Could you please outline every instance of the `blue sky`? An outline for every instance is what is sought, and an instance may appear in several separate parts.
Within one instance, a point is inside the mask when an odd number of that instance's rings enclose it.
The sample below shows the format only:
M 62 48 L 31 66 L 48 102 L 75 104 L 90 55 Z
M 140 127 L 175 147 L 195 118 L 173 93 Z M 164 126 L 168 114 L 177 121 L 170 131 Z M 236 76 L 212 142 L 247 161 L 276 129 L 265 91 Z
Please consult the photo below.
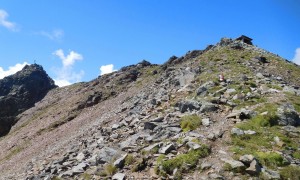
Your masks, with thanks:
M 253 38 L 253 43 L 269 51 L 276 53 L 289 60 L 300 61 L 300 0 L 227 0 L 125 0 L 45 0 L 41 1 L 35 0 L 1 0 L 0 7 L 0 79 L 21 68 L 25 62 L 31 64 L 35 61 L 43 66 L 49 75 L 60 85 L 64 85 L 80 81 L 89 81 L 101 74 L 100 67 L 106 72 L 117 69 L 127 65 L 134 64 L 144 59 L 157 64 L 165 63 L 171 55 L 181 56 L 190 50 L 203 49 L 209 44 L 215 44 L 223 37 L 237 38 L 241 33 Z

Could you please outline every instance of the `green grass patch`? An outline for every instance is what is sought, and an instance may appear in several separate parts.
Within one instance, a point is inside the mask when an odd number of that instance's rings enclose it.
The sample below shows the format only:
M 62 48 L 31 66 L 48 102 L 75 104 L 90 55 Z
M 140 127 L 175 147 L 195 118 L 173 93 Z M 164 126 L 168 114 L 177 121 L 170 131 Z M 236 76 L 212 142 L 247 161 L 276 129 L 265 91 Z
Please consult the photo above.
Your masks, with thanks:
M 128 154 L 125 159 L 125 163 L 123 163 L 127 166 L 128 166 L 134 163 L 134 159 L 133 155 L 129 154 Z
M 296 151 L 291 155 L 295 158 L 298 159 L 300 159 L 300 151 L 298 150 Z
M 84 173 L 79 177 L 84 180 L 88 180 L 92 179 L 92 175 L 91 175 L 87 173 Z
M 277 168 L 278 166 L 282 166 L 284 165 L 284 161 L 283 157 L 279 154 L 274 152 L 257 152 L 257 157 L 260 163 L 261 163 L 265 166 L 273 168 Z
M 295 166 L 289 165 L 291 166 L 287 166 L 281 169 L 280 171 L 280 175 L 281 175 L 283 179 L 288 180 L 288 179 L 291 180 L 299 180 L 300 178 L 300 168 L 299 166 Z
M 117 167 L 115 167 L 112 163 L 108 163 L 110 164 L 106 164 L 104 167 L 104 170 L 107 175 L 112 175 L 116 173 L 117 171 Z
M 184 132 L 191 130 L 194 130 L 198 128 L 201 124 L 201 118 L 197 115 L 185 115 L 187 116 L 183 116 L 181 119 L 180 125 Z
M 266 98 L 262 97 L 256 97 L 252 98 L 243 100 L 236 99 L 238 100 L 233 100 L 233 102 L 237 104 L 236 108 L 239 109 L 243 108 L 243 107 L 255 105 L 261 103 L 263 103 L 267 101 Z
M 246 135 L 236 136 L 232 136 L 232 141 L 234 146 L 232 149 L 237 155 L 250 154 L 256 154 L 254 153 L 262 148 L 267 149 L 268 149 L 272 148 L 272 144 L 270 143 L 273 139 L 271 137 L 267 136 L 263 136 L 263 134 L 262 133 L 258 133 L 254 135 Z
M 278 120 L 277 111 L 278 105 L 270 104 L 267 103 L 256 109 L 256 110 L 259 114 L 248 121 L 248 122 L 241 125 L 240 128 L 244 129 L 247 128 L 267 127 L 269 127 L 274 126 L 278 124 Z M 264 115 L 260 115 L 264 112 L 266 112 L 268 113 Z
M 278 90 L 282 91 L 284 89 L 282 87 L 276 84 L 267 84 L 267 87 Z
M 194 150 L 189 151 L 187 154 L 181 154 L 176 156 L 175 158 L 163 161 L 158 159 L 157 162 L 161 167 L 160 172 L 160 173 L 165 174 L 163 173 L 172 174 L 174 170 L 175 169 L 177 168 L 180 172 L 187 172 L 195 168 L 200 158 L 203 158 L 209 155 L 210 151 L 210 150 L 207 146 L 203 145 L 202 146 L 200 149 Z
M 266 104 L 256 109 L 257 113 L 268 112 L 265 116 L 260 114 L 254 117 L 249 120 L 244 122 L 237 125 L 237 127 L 243 130 L 252 130 L 257 133 L 253 135 L 243 135 L 239 136 L 233 135 L 231 136 L 232 144 L 231 151 L 235 152 L 235 156 L 238 157 L 245 154 L 252 154 L 258 158 L 263 165 L 273 169 L 279 166 L 286 165 L 280 155 L 271 151 L 280 149 L 282 150 L 291 148 L 295 150 L 298 148 L 298 144 L 299 138 L 291 137 L 287 136 L 285 132 L 277 125 L 277 118 L 276 114 L 278 105 Z M 285 146 L 281 147 L 277 146 L 273 143 L 276 136 L 282 141 L 284 142 Z M 300 153 L 296 151 L 294 156 L 299 157 Z M 262 150 L 271 152 L 272 153 L 268 153 L 261 152 Z

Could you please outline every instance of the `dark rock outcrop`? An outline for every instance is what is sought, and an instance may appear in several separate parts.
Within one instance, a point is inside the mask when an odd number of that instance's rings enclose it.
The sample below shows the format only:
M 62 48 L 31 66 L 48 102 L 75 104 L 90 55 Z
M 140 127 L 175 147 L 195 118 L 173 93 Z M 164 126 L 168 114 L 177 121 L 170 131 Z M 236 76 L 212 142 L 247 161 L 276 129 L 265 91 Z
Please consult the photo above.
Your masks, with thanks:
M 16 116 L 31 107 L 37 102 L 41 100 L 47 93 L 50 90 L 56 87 L 53 80 L 50 78 L 40 65 L 35 64 L 33 65 L 27 65 L 20 71 L 13 75 L 4 78 L 0 80 L 0 137 L 8 133 L 11 127 L 11 126 L 15 124 L 17 120 Z

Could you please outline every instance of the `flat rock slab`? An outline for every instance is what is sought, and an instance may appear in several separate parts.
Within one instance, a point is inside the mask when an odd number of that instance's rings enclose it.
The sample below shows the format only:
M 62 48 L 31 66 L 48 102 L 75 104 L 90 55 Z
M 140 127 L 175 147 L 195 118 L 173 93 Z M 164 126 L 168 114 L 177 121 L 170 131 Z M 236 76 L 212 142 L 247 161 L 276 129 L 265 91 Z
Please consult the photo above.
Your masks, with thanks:
M 230 165 L 233 169 L 242 168 L 246 166 L 242 163 L 242 162 L 234 160 L 233 160 L 222 158 L 221 160 L 225 162 L 226 163 L 230 164 Z
M 172 144 L 168 144 L 170 145 L 163 146 L 163 147 L 159 149 L 159 153 L 162 154 L 167 154 L 173 150 L 175 150 L 175 146 Z
M 125 180 L 126 176 L 124 173 L 115 173 L 117 174 L 113 175 L 112 180 Z

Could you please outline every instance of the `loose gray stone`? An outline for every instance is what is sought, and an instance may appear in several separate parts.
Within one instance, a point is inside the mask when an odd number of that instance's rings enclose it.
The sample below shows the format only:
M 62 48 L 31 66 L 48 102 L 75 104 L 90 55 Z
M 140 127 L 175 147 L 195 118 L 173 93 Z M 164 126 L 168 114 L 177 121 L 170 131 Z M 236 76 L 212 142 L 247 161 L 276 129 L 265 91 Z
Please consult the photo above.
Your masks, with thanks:
M 216 137 L 214 133 L 209 133 L 209 135 L 207 137 L 208 139 L 213 141 L 216 140 Z
M 166 129 L 169 131 L 177 133 L 179 133 L 183 130 L 181 128 L 177 127 L 167 127 Z
M 73 176 L 73 171 L 71 170 L 69 170 L 65 172 L 58 176 L 61 177 L 68 177 Z
M 175 150 L 175 146 L 173 144 L 169 144 L 169 145 L 164 146 L 159 149 L 159 153 L 162 154 L 167 154 L 173 150 Z
M 112 130 L 115 130 L 119 128 L 120 126 L 120 124 L 113 124 L 112 126 Z
M 230 166 L 234 169 L 240 168 L 244 168 L 245 166 L 242 162 L 234 160 L 231 160 L 223 158 L 221 160 L 225 162 L 226 163 L 230 164 Z
M 210 119 L 209 118 L 206 118 L 202 119 L 202 125 L 207 126 L 211 125 L 210 124 Z
M 228 115 L 227 114 L 227 118 L 234 118 L 243 119 L 241 120 L 245 119 L 249 119 L 255 116 L 257 114 L 254 111 L 248 110 L 244 108 L 243 108 L 239 110 L 237 110 L 231 111 L 233 112 Z
M 210 180 L 211 179 L 223 180 L 224 178 L 224 177 L 218 174 L 214 173 L 210 173 L 209 176 Z
M 137 134 L 135 134 L 133 135 L 128 137 L 126 140 L 122 141 L 119 145 L 122 150 L 123 150 L 133 145 L 135 145 L 138 138 L 143 138 L 151 136 L 147 133 L 141 132 Z
M 249 164 L 254 160 L 254 156 L 252 155 L 246 154 L 248 155 L 244 155 L 239 158 L 240 161 L 247 165 L 251 165 Z
M 84 160 L 85 158 L 85 154 L 81 152 L 82 153 L 79 153 L 76 157 L 76 159 L 80 162 Z
M 124 155 L 118 159 L 113 163 L 115 167 L 122 168 L 123 167 L 125 162 L 125 158 L 127 157 L 127 154 Z
M 198 110 L 200 109 L 200 106 L 198 102 L 193 100 L 186 100 L 188 101 L 178 102 L 176 105 L 179 109 L 181 113 L 183 113 L 189 110 L 189 111 Z
M 73 174 L 74 175 L 78 174 L 83 173 L 88 166 L 88 164 L 83 162 L 81 163 L 76 166 L 72 168 Z
M 110 136 L 112 139 L 117 139 L 119 136 L 119 134 L 115 133 Z
M 243 132 L 246 134 L 251 135 L 257 134 L 256 133 L 256 132 L 251 130 L 247 130 Z
M 163 122 L 164 118 L 165 117 L 159 117 L 152 119 L 151 122 Z
M 216 105 L 213 104 L 209 102 L 201 102 L 200 114 L 201 113 L 216 111 L 217 109 Z
M 99 152 L 97 155 L 96 160 L 97 164 L 103 164 L 112 160 L 112 159 L 117 153 L 117 151 L 115 149 L 107 147 L 103 147 Z
M 113 175 L 112 180 L 125 180 L 126 176 L 124 173 L 115 173 L 117 174 Z
M 158 125 L 154 122 L 145 122 L 144 124 L 144 128 L 145 130 L 148 129 L 152 130 Z
M 238 128 L 232 128 L 231 133 L 231 134 L 239 136 L 242 135 L 244 135 L 244 131 Z
M 199 143 L 192 142 L 188 142 L 187 144 L 189 148 L 193 149 L 194 150 L 201 148 L 201 145 L 197 144 Z
M 207 94 L 207 90 L 214 86 L 214 82 L 212 81 L 208 81 L 210 82 L 207 82 L 199 87 L 196 91 L 197 96 L 205 96 Z
M 234 89 L 227 89 L 225 93 L 232 94 L 233 94 L 237 91 Z
M 205 170 L 211 168 L 212 164 L 212 163 L 207 162 L 203 162 L 200 166 L 201 170 Z
M 163 143 L 161 142 L 157 143 L 156 143 L 149 146 L 143 149 L 146 151 L 151 151 L 152 149 L 161 147 Z
M 264 77 L 262 73 L 257 73 L 256 76 L 257 77 L 261 79 L 264 78 Z
M 260 166 L 258 161 L 255 159 L 250 163 L 250 165 L 246 170 L 247 173 L 251 175 L 256 175 L 260 173 L 261 171 L 261 166 Z

